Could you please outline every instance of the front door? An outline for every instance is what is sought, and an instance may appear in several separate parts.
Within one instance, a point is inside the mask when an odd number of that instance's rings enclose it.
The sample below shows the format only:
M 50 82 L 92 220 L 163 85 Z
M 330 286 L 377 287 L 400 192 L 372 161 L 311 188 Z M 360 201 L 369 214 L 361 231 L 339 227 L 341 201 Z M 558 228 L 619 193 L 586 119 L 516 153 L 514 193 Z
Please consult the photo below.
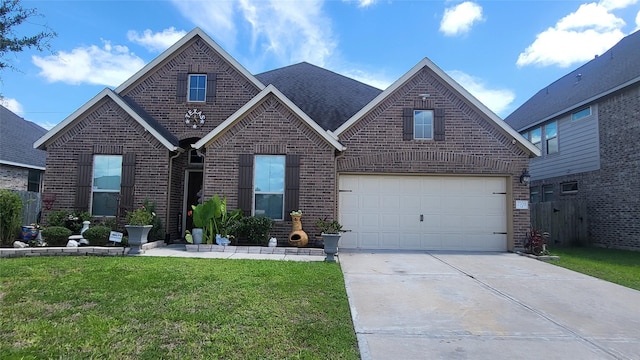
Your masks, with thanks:
M 192 216 L 189 216 L 191 208 L 191 205 L 197 205 L 201 201 L 203 180 L 203 170 L 186 170 L 185 177 L 185 198 L 183 212 L 183 237 L 184 235 L 184 230 L 191 230 L 193 227 L 193 221 Z

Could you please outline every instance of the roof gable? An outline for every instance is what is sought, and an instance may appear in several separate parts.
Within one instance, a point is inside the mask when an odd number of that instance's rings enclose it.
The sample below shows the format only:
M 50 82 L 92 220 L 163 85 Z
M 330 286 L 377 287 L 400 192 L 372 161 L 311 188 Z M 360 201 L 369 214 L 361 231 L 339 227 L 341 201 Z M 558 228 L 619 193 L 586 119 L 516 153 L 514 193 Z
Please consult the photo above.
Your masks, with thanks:
M 451 87 L 461 97 L 465 98 L 483 115 L 489 120 L 493 122 L 496 127 L 521 145 L 528 152 L 530 156 L 540 156 L 540 150 L 523 137 L 465 89 L 431 61 L 426 57 L 376 97 L 348 120 L 335 130 L 335 135 L 338 137 L 373 110 L 387 98 L 406 83 L 425 67 L 429 69 L 445 83 Z
M 333 131 L 341 125 L 382 91 L 376 88 L 320 67 L 302 61 L 302 63 L 297 64 L 259 74 L 255 76 L 265 84 L 272 84 L 303 111 L 324 129 Z
M 32 122 L 24 119 L 15 114 L 5 107 L 0 105 L 0 163 L 16 166 L 44 170 L 46 159 L 46 153 L 40 150 L 34 149 L 33 145 L 36 140 L 47 132 L 47 130 Z
M 574 70 L 540 90 L 505 119 L 505 121 L 519 131 L 521 131 L 583 106 L 624 87 L 640 82 L 640 30 L 623 39 L 606 52 Z
M 106 88 L 99 93 L 68 117 L 58 124 L 52 129 L 34 143 L 34 148 L 45 150 L 48 143 L 52 141 L 74 124 L 75 120 L 82 116 L 101 100 L 107 97 L 111 99 L 129 115 L 142 126 L 168 149 L 174 151 L 179 149 L 177 138 L 171 134 L 158 123 L 145 113 L 139 113 L 126 101 L 110 89 Z
M 204 32 L 200 28 L 196 27 L 177 42 L 166 50 L 123 83 L 115 89 L 115 93 L 121 93 L 134 84 L 155 68 L 171 58 L 172 55 L 180 51 L 182 47 L 191 42 L 194 38 L 199 37 L 204 41 L 249 81 L 255 85 L 258 89 L 262 90 L 265 86 L 254 76 Z
M 194 149 L 200 149 L 216 139 L 229 129 L 240 119 L 257 105 L 271 93 L 281 102 L 291 110 L 294 114 L 300 118 L 312 129 L 328 143 L 332 145 L 337 151 L 344 151 L 346 148 L 334 137 L 328 132 L 323 129 L 296 105 L 283 94 L 273 85 L 269 85 L 250 101 L 239 109 L 222 123 L 192 146 Z

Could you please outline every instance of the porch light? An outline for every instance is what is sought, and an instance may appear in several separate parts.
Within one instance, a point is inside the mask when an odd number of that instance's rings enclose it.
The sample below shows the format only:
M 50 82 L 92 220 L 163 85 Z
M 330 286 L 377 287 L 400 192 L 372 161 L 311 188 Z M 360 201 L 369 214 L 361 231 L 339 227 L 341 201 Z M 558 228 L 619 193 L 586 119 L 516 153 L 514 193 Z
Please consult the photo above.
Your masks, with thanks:
M 519 178 L 521 184 L 527 185 L 530 183 L 531 177 L 526 168 L 525 168 L 520 176 L 520 180 Z

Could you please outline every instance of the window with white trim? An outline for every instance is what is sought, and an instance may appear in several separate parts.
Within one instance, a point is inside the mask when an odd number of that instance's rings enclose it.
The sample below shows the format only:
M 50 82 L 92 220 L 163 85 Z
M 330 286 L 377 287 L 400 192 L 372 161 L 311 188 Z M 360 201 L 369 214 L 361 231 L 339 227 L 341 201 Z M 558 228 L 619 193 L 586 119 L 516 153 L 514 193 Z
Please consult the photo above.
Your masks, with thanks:
M 558 142 L 557 121 L 552 122 L 548 123 L 544 126 L 544 133 L 546 149 L 546 154 L 558 153 Z
M 284 202 L 285 180 L 285 161 L 286 157 L 283 155 L 255 155 L 254 178 L 254 214 L 257 216 L 265 216 L 275 220 L 284 220 Z
M 433 139 L 433 128 L 434 110 L 414 110 L 414 139 Z
M 188 102 L 205 102 L 206 98 L 207 79 L 207 75 L 201 74 L 190 74 L 188 80 Z
M 122 171 L 122 156 L 118 155 L 94 155 L 93 169 L 91 205 L 91 214 L 94 216 L 116 216 L 120 191 Z
M 538 127 L 529 132 L 529 139 L 533 145 L 534 145 L 540 149 L 542 149 L 541 134 L 541 129 L 542 128 Z
M 590 106 L 572 113 L 572 115 L 571 117 L 573 121 L 579 120 L 587 117 L 591 115 L 592 114 L 591 109 L 591 107 Z

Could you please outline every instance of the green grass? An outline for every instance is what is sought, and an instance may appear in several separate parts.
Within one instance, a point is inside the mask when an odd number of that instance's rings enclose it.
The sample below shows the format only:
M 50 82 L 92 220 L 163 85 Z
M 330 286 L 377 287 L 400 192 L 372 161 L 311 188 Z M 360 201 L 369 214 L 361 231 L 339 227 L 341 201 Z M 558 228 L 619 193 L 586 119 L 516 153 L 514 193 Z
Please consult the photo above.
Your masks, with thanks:
M 550 263 L 563 267 L 634 289 L 640 290 L 640 252 L 592 247 L 585 247 L 565 248 L 554 248 L 551 252 L 552 255 L 558 255 L 560 259 Z
M 44 257 L 0 259 L 0 359 L 291 359 L 358 359 L 359 355 L 341 271 L 338 264 L 273 261 L 131 257 Z

